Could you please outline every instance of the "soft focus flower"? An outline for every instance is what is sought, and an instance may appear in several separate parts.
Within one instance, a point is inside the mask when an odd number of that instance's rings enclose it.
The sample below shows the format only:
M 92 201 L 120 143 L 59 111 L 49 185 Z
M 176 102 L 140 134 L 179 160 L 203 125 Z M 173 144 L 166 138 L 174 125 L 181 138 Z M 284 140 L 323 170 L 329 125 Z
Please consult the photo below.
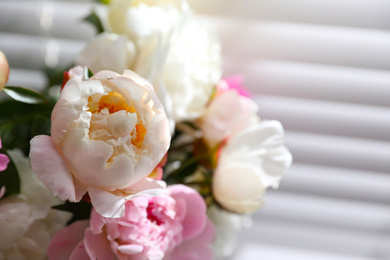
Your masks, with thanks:
M 4 154 L 0 154 L 0 171 L 4 171 L 6 169 L 9 162 L 9 158 Z M 2 143 L 0 138 L 0 150 L 2 147 Z
M 128 39 L 125 35 L 121 35 L 109 33 L 102 33 L 92 40 L 82 51 L 78 56 L 76 62 L 77 64 L 82 65 L 88 66 L 91 71 L 95 73 L 102 70 L 111 70 L 117 72 L 122 72 L 127 69 L 132 69 L 135 57 L 136 51 L 133 42 L 128 40 Z
M 206 215 L 206 206 L 202 198 L 194 189 L 181 185 L 169 186 L 166 194 L 153 197 L 139 197 L 127 202 L 124 216 L 120 218 L 106 218 L 92 211 L 90 221 L 76 222 L 56 234 L 52 241 L 48 252 L 49 258 L 58 260 L 65 259 L 107 259 L 150 259 L 157 260 L 161 259 L 184 260 L 212 259 L 212 252 L 209 246 L 214 236 L 214 230 Z
M 240 96 L 248 97 L 249 98 L 251 96 L 249 92 L 243 85 L 244 78 L 240 75 L 233 75 L 235 76 L 231 76 L 223 78 L 217 85 L 217 90 L 220 92 L 224 92 L 230 90 L 236 90 Z
M 8 80 L 9 74 L 9 67 L 8 62 L 6 58 L 6 57 L 2 51 L 0 51 L 0 91 L 3 89 Z
M 232 255 L 237 245 L 237 236 L 238 232 L 244 228 L 247 228 L 251 226 L 252 222 L 251 218 L 249 216 L 241 214 L 236 214 L 222 209 L 214 205 L 208 207 L 207 214 L 210 220 L 213 224 L 215 228 L 216 238 L 212 245 L 212 247 L 216 256 L 225 258 Z
M 147 81 L 130 71 L 125 71 L 123 75 L 108 71 L 101 71 L 87 81 L 79 81 L 76 77 L 68 81 L 62 91 L 59 99 L 52 112 L 51 137 L 42 135 L 34 137 L 31 141 L 31 150 L 30 155 L 33 169 L 44 184 L 57 196 L 64 200 L 77 201 L 87 192 L 96 211 L 105 216 L 112 217 L 118 217 L 123 214 L 125 201 L 136 195 L 154 195 L 160 192 L 161 184 L 146 178 L 153 170 L 160 161 L 168 149 L 170 141 L 170 127 L 162 106 L 154 93 L 153 88 Z
M 21 194 L 15 195 L 0 199 L 0 259 L 37 260 L 43 260 L 46 256 L 46 251 L 49 245 L 51 238 L 59 229 L 63 228 L 70 216 L 70 214 L 51 209 L 51 206 L 61 203 L 58 198 L 54 197 L 51 193 L 38 179 L 32 171 L 28 158 L 23 157 L 22 153 L 15 151 L 10 151 L 9 153 L 15 163 L 19 173 L 21 181 Z
M 258 117 L 256 115 L 258 108 L 254 101 L 246 97 L 240 95 L 234 90 L 228 90 L 213 98 L 199 122 L 200 127 L 203 132 L 203 137 L 207 144 L 212 148 L 225 139 L 236 134 L 244 129 L 249 127 L 259 121 Z
M 164 106 L 167 114 L 176 121 L 190 120 L 201 116 L 214 88 L 221 78 L 221 59 L 219 43 L 215 32 L 210 24 L 198 21 L 191 14 L 185 0 L 158 0 L 140 1 L 114 0 L 109 6 L 108 18 L 110 27 L 110 34 L 103 34 L 94 39 L 86 46 L 77 59 L 77 64 L 88 66 L 94 72 L 101 69 L 108 69 L 120 72 L 125 68 L 132 70 L 153 83 L 157 94 Z M 98 51 L 99 55 L 95 55 Z
M 162 74 L 163 82 L 172 100 L 173 106 L 173 114 L 175 121 L 182 121 L 195 119 L 200 117 L 205 111 L 206 105 L 210 98 L 214 88 L 221 78 L 221 58 L 220 47 L 216 33 L 210 24 L 193 19 L 189 19 L 184 26 L 181 35 L 172 45 L 165 64 Z
M 277 188 L 280 180 L 287 169 L 291 164 L 292 158 L 287 148 L 283 146 L 283 138 L 284 132 L 281 124 L 277 121 L 263 121 L 252 126 L 231 137 L 221 151 L 217 166 L 213 176 L 213 194 L 215 198 L 225 209 L 239 213 L 250 213 L 260 208 L 263 204 L 263 194 L 268 187 Z

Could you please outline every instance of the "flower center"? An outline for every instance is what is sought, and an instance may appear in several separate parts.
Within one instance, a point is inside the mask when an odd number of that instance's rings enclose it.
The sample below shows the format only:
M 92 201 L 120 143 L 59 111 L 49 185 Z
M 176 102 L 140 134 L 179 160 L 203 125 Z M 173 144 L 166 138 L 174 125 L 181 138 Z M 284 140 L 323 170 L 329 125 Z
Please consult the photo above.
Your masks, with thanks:
M 90 122 L 89 135 L 91 139 L 103 141 L 113 146 L 114 151 L 108 162 L 112 162 L 118 155 L 130 150 L 128 149 L 132 146 L 141 150 L 147 130 L 142 120 L 133 105 L 120 93 L 116 91 L 110 91 L 111 89 L 108 89 L 109 91 L 106 95 L 98 94 L 93 95 L 88 98 L 88 111 L 92 113 L 92 117 Z
M 125 110 L 128 112 L 132 113 L 136 113 L 136 111 L 133 107 L 128 105 L 125 98 L 118 92 L 117 91 L 113 91 L 108 93 L 108 95 L 105 95 L 100 98 L 98 103 L 94 102 L 92 98 L 93 97 L 89 97 L 88 102 L 89 111 L 92 113 L 99 112 L 105 108 L 107 108 L 108 109 L 110 114 L 123 110 Z

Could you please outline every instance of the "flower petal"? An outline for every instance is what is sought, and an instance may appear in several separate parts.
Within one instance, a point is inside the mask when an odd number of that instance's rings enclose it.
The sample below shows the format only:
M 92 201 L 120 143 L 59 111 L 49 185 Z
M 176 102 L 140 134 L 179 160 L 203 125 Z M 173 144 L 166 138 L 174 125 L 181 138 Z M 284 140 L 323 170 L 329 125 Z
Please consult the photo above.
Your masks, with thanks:
M 69 258 L 69 260 L 88 260 L 90 259 L 85 249 L 85 247 L 83 241 L 80 241 L 78 245 L 75 248 Z
M 31 163 L 33 170 L 41 181 L 57 196 L 64 200 L 79 201 L 86 190 L 84 186 L 78 185 L 76 189 L 71 173 L 62 157 L 56 149 L 50 137 L 43 135 L 34 137 L 31 141 L 31 149 L 30 153 Z
M 198 259 L 207 260 L 212 260 L 214 255 L 213 251 L 210 246 L 210 244 L 214 239 L 215 235 L 215 231 L 213 226 L 210 221 L 207 221 L 205 228 L 202 231 L 202 233 L 193 239 L 185 241 L 164 257 L 163 260 L 200 260 Z
M 88 220 L 83 221 L 79 221 L 75 222 L 61 230 L 53 237 L 50 243 L 48 250 L 48 256 L 50 260 L 68 260 L 78 245 L 83 240 L 84 234 L 85 229 L 90 225 Z
M 110 247 L 109 241 L 108 241 L 106 237 L 103 233 L 96 235 L 92 234 L 91 230 L 87 229 L 85 232 L 85 236 L 84 241 L 85 249 L 91 259 L 113 260 L 117 259 L 116 258 Z
M 142 245 L 130 244 L 128 245 L 122 245 L 118 246 L 118 250 L 122 253 L 130 255 L 140 253 L 142 252 L 144 247 Z
M 88 191 L 91 201 L 94 206 L 96 211 L 101 215 L 105 217 L 112 218 L 116 218 L 121 216 L 124 214 L 125 206 L 125 201 L 126 203 L 125 197 L 117 196 L 111 193 L 97 188 L 89 187 Z
M 0 171 L 4 171 L 7 167 L 8 164 L 10 160 L 9 159 L 6 155 L 2 154 L 0 154 Z
M 185 215 L 183 221 L 183 240 L 186 240 L 194 238 L 202 232 L 205 226 L 207 221 L 206 212 L 206 205 L 202 197 L 194 190 L 186 186 L 182 185 L 173 185 L 169 187 L 169 191 L 172 197 L 177 201 L 185 201 L 186 209 Z M 182 203 L 178 203 L 177 206 L 183 205 Z

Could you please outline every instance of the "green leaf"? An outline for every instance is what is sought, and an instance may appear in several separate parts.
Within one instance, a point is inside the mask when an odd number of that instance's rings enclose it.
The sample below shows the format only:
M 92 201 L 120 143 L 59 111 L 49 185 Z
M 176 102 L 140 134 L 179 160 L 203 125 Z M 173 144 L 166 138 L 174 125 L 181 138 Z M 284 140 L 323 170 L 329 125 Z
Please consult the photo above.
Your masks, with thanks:
M 96 29 L 98 34 L 99 34 L 105 31 L 99 17 L 97 16 L 95 12 L 92 12 L 91 14 L 84 18 L 84 21 L 86 21 L 92 24 Z
M 36 136 L 37 135 L 42 135 L 42 134 L 46 135 L 50 135 L 51 131 L 51 122 L 50 118 L 48 118 L 39 114 L 38 114 L 36 115 L 35 115 L 33 120 L 32 121 L 30 132 L 32 137 Z
M 180 183 L 183 183 L 184 179 L 195 172 L 199 165 L 198 161 L 202 159 L 204 157 L 194 157 L 182 163 L 182 164 L 179 169 L 176 170 L 167 176 L 164 179 L 168 185 Z
M 20 192 L 20 179 L 18 173 L 18 172 L 14 163 L 8 154 L 4 149 L 0 149 L 0 153 L 6 154 L 10 160 L 10 161 L 5 171 L 0 172 L 0 187 L 5 186 L 5 192 L 4 197 L 11 196 L 9 195 L 15 194 L 19 194 Z
M 88 68 L 88 78 L 94 77 L 92 76 L 94 75 L 92 71 Z
M 70 70 L 71 68 L 75 66 L 76 65 L 72 63 L 67 66 L 59 68 L 58 67 L 54 68 L 49 67 L 45 67 L 44 70 L 43 70 L 48 80 L 48 85 L 47 87 L 49 88 L 53 86 L 59 85 L 61 86 L 63 82 L 64 72 L 66 72 Z
M 35 91 L 28 89 L 20 87 L 11 86 L 7 86 L 2 90 L 12 98 L 15 100 L 25 103 L 32 104 L 46 103 L 47 102 L 44 96 L 41 94 Z
M 28 155 L 30 147 L 30 140 L 39 132 L 39 134 L 44 133 L 43 129 L 38 129 L 38 122 L 43 124 L 43 120 L 37 121 L 36 117 L 43 117 L 48 119 L 50 118 L 52 109 L 54 105 L 54 101 L 43 104 L 28 104 L 13 100 L 14 99 L 8 99 L 0 102 L 0 133 L 4 147 L 7 149 L 19 148 L 23 151 L 25 155 Z M 44 126 L 47 130 L 47 121 Z M 35 126 L 33 125 L 35 120 Z

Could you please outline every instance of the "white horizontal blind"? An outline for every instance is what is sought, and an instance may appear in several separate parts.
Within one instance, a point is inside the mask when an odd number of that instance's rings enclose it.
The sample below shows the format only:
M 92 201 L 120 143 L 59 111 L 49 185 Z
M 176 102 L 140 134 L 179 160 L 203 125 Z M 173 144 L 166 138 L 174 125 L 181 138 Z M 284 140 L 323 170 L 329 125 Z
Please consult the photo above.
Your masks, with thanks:
M 283 180 L 279 191 L 268 191 L 265 208 L 255 214 L 253 226 L 240 233 L 240 244 L 231 260 L 283 259 L 330 259 L 361 260 L 390 259 L 390 4 L 387 0 L 192 0 L 191 4 L 205 19 L 209 19 L 219 29 L 224 58 L 224 70 L 226 75 L 240 73 L 245 76 L 245 84 L 251 91 L 260 108 L 261 118 L 281 120 L 286 129 L 286 143 L 294 157 L 294 164 Z M 11 67 L 10 84 L 38 88 L 46 82 L 41 70 L 45 66 L 67 66 L 90 38 L 95 34 L 92 27 L 79 21 L 90 12 L 92 1 L 10 1 L 0 0 L 0 48 L 8 56 Z
M 211 16 L 220 29 L 227 73 L 242 72 L 260 108 L 259 114 L 264 118 L 281 120 L 286 129 L 286 143 L 294 156 L 294 164 L 283 180 L 278 191 L 268 193 L 265 208 L 254 215 L 254 226 L 240 234 L 240 247 L 231 259 L 390 259 L 390 25 L 390 2 L 386 0 L 294 0 L 196 1 L 190 1 L 199 11 Z

